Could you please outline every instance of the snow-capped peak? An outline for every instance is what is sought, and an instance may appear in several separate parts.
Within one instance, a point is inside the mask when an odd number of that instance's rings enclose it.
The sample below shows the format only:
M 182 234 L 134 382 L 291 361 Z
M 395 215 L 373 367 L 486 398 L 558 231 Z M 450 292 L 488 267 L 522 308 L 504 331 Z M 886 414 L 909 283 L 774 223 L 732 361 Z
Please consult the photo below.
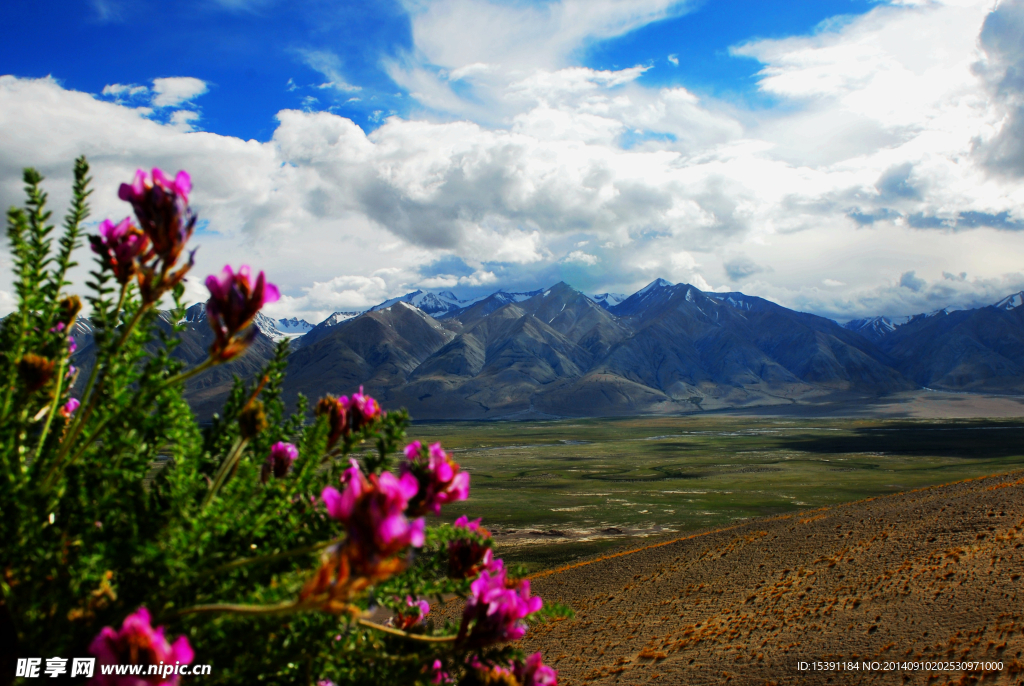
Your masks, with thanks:
M 312 329 L 314 326 L 304 319 L 299 319 L 295 317 L 289 318 L 281 318 L 276 321 L 276 326 L 279 331 L 287 335 L 301 335 Z
M 643 288 L 638 291 L 635 295 L 644 295 L 654 290 L 673 286 L 673 284 L 662 278 L 658 278 Z
M 1004 298 L 992 306 L 998 309 L 1009 311 L 1014 309 L 1024 304 L 1024 291 L 1010 295 Z
M 370 311 L 376 311 L 386 309 L 400 302 L 407 303 L 430 315 L 442 314 L 466 306 L 468 302 L 457 298 L 451 291 L 444 291 L 436 293 L 417 290 L 398 297 L 390 299 L 371 308 Z
M 343 311 L 339 311 L 332 314 L 313 328 L 327 328 L 335 326 L 343 322 L 354 318 L 360 314 L 359 312 Z

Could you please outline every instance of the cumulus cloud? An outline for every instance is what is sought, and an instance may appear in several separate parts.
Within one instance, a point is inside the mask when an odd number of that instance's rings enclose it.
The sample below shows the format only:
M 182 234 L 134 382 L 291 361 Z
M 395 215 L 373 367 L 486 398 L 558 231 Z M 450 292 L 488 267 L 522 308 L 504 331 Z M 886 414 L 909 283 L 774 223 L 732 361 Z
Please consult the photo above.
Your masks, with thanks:
M 592 266 L 599 262 L 599 258 L 593 255 L 580 250 L 574 250 L 565 256 L 562 261 L 566 263 L 575 263 Z
M 167 77 L 153 79 L 153 93 L 152 106 L 157 107 L 175 107 L 192 100 L 208 91 L 207 83 L 200 79 L 193 77 Z
M 900 278 L 899 285 L 912 291 L 919 292 L 927 285 L 927 282 L 922 279 L 916 277 L 916 271 L 909 271 L 902 274 Z
M 986 81 L 993 98 L 998 104 L 1004 116 L 996 134 L 987 140 L 979 140 L 978 151 L 989 168 L 1016 177 L 1024 176 L 1024 3 L 1020 0 L 1009 0 L 1000 3 L 986 18 L 980 34 L 980 42 L 985 54 L 974 66 L 976 72 Z

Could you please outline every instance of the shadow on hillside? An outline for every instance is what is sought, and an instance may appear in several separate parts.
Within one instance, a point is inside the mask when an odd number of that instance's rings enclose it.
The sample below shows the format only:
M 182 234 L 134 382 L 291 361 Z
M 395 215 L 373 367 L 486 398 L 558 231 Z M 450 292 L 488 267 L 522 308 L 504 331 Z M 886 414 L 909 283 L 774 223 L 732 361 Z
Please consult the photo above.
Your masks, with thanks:
M 973 422 L 961 425 L 940 425 L 930 426 L 908 422 L 887 424 L 881 427 L 854 428 L 850 434 L 828 435 L 806 434 L 786 437 L 779 442 L 778 446 L 809 453 L 824 454 L 875 453 L 966 458 L 964 459 L 989 459 L 1014 456 L 1024 456 L 1024 425 L 1014 422 Z

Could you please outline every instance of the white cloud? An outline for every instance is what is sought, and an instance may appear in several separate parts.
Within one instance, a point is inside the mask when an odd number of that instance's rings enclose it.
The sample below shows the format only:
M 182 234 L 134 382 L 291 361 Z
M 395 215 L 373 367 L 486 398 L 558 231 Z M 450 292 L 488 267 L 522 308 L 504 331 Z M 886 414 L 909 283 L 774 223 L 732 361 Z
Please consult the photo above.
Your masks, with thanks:
M 175 107 L 192 100 L 208 91 L 208 86 L 203 80 L 193 77 L 167 77 L 153 79 L 153 87 L 154 97 L 152 101 L 152 105 L 159 108 L 168 107 Z
M 177 130 L 183 132 L 190 132 L 195 130 L 194 126 L 194 122 L 199 119 L 200 115 L 196 112 L 188 110 L 178 110 L 172 113 L 169 121 L 171 126 Z
M 599 262 L 599 258 L 593 255 L 580 250 L 574 250 L 565 256 L 562 261 L 566 263 L 575 263 L 592 266 Z
M 345 92 L 361 91 L 361 87 L 349 84 L 341 73 L 342 65 L 340 58 L 331 51 L 323 50 L 300 50 L 299 54 L 305 64 L 325 77 L 328 80 L 317 87 L 323 89 L 332 89 Z
M 119 100 L 123 100 L 145 95 L 148 95 L 149 91 L 148 87 L 140 85 L 134 84 L 127 85 L 123 84 L 110 84 L 103 86 L 102 95 L 109 96 Z
M 678 66 L 679 62 L 678 58 L 676 54 L 670 54 L 667 58 L 668 62 L 672 64 L 674 66 Z

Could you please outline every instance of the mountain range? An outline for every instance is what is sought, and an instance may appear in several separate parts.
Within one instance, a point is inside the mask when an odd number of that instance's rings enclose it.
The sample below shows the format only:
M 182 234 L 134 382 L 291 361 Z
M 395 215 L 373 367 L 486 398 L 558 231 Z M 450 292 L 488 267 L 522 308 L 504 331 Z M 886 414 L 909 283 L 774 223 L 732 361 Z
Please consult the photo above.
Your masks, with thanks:
M 829 319 L 788 309 L 745 293 L 704 292 L 691 285 L 657 280 L 630 296 L 607 293 L 591 297 L 562 282 L 543 290 L 518 293 L 498 292 L 477 300 L 461 300 L 452 293 L 416 291 L 361 312 L 337 312 L 315 326 L 297 318 L 275 320 L 259 314 L 256 341 L 243 358 L 193 379 L 186 392 L 200 417 L 213 413 L 226 394 L 234 374 L 250 376 L 272 355 L 275 342 L 288 337 L 292 348 L 285 388 L 292 399 L 300 392 L 314 400 L 326 393 L 347 394 L 362 386 L 386 407 L 404 406 L 419 419 L 483 419 L 668 413 L 873 396 L 922 388 L 967 392 L 1024 393 L 1024 291 L 991 306 L 968 310 L 947 309 L 905 318 L 876 317 L 839 324 Z M 175 353 L 191 364 L 202 360 L 212 338 L 201 303 L 187 310 L 185 340 Z M 88 364 L 88 335 L 79 333 L 81 363 Z

